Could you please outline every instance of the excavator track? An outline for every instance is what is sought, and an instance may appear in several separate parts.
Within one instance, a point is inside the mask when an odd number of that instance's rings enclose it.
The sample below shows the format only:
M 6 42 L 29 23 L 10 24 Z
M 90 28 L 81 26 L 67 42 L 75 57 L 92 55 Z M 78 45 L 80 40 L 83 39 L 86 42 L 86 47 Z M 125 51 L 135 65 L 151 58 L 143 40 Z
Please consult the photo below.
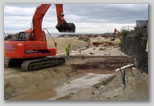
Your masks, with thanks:
M 43 68 L 55 66 L 65 64 L 65 58 L 61 57 L 46 57 L 48 58 L 43 58 L 39 59 L 31 60 L 24 61 L 21 65 L 21 70 L 24 71 L 31 71 L 41 69 Z
M 4 62 L 4 66 L 5 68 L 14 67 L 21 67 L 21 70 L 24 71 L 30 71 L 37 70 L 48 67 L 56 66 L 65 64 L 65 58 L 63 57 L 43 57 L 45 58 L 26 59 L 17 59 L 5 58 Z
M 6 57 L 4 57 L 4 66 L 5 68 L 14 67 L 19 67 L 24 60 L 25 59 L 14 59 Z

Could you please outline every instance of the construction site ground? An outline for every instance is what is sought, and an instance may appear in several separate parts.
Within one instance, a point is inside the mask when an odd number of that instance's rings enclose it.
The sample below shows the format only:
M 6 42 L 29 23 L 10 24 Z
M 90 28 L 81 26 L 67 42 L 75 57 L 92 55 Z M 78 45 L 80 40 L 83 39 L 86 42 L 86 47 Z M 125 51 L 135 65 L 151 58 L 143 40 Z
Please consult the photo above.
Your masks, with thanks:
M 117 46 L 102 47 L 87 47 L 89 48 L 85 47 L 79 49 L 73 50 L 72 50 L 70 54 L 70 56 L 92 56 L 90 57 L 99 56 L 128 56 L 122 52 L 121 52 L 120 48 L 116 45 Z M 65 55 L 65 53 L 59 53 L 59 55 Z
M 8 100 L 148 100 L 148 78 L 146 74 L 141 73 L 138 69 L 134 68 L 130 68 L 126 70 L 126 87 L 124 88 L 122 81 L 122 77 L 120 72 L 115 72 L 115 68 L 116 69 L 130 62 L 129 58 L 101 58 L 95 57 L 97 58 L 84 58 L 86 59 L 78 58 L 71 58 L 71 60 L 67 60 L 66 64 L 61 66 L 57 67 L 48 68 L 31 72 L 21 72 L 21 70 L 16 68 L 7 68 L 4 73 L 5 77 L 5 99 Z
M 120 71 L 116 72 L 116 69 L 126 65 L 131 64 L 131 58 L 123 53 L 117 45 L 112 46 L 99 46 L 97 47 L 93 46 L 87 47 L 85 46 L 81 48 L 75 49 L 71 51 L 71 59 L 69 60 L 66 59 L 66 64 L 60 66 L 52 67 L 48 67 L 44 69 L 28 72 L 23 72 L 20 67 L 10 68 L 4 68 L 4 99 L 7 100 L 134 100 L 140 100 L 145 101 L 149 100 L 148 87 L 148 75 L 145 73 L 141 73 L 141 71 L 134 67 L 131 67 L 125 70 L 126 72 L 125 80 L 126 84 L 126 87 L 123 85 L 122 78 Z M 57 55 L 66 55 L 62 52 Z

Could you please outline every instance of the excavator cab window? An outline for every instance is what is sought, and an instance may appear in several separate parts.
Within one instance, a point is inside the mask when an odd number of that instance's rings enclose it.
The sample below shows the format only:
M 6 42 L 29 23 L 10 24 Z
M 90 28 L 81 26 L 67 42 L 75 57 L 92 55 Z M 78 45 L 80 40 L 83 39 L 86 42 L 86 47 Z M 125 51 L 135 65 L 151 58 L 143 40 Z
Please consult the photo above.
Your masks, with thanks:
M 24 35 L 24 39 L 27 40 L 28 40 L 29 34 L 29 32 L 25 32 Z
M 30 32 L 20 32 L 18 36 L 18 40 L 24 41 L 28 39 L 29 33 Z

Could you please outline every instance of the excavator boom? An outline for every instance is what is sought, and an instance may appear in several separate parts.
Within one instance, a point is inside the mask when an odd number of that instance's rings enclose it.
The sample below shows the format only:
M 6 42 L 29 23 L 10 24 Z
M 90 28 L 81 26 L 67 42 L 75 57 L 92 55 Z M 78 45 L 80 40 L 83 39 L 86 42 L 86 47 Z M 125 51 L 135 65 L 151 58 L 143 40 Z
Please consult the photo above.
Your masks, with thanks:
M 36 40 L 39 41 L 41 41 L 39 40 L 43 37 L 41 37 L 42 29 L 42 21 L 47 11 L 51 5 L 52 4 L 42 4 L 36 8 L 32 21 L 33 29 L 35 36 Z

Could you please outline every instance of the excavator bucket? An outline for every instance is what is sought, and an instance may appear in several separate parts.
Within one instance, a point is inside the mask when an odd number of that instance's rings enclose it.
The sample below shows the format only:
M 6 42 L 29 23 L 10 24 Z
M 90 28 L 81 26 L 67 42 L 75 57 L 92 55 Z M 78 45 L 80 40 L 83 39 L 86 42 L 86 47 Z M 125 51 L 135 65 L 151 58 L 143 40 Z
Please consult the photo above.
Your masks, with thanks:
M 62 25 L 58 24 L 57 23 L 56 27 L 59 32 L 75 32 L 75 27 L 74 23 L 66 23 Z
M 115 39 L 116 38 L 111 38 L 110 41 L 114 41 Z

